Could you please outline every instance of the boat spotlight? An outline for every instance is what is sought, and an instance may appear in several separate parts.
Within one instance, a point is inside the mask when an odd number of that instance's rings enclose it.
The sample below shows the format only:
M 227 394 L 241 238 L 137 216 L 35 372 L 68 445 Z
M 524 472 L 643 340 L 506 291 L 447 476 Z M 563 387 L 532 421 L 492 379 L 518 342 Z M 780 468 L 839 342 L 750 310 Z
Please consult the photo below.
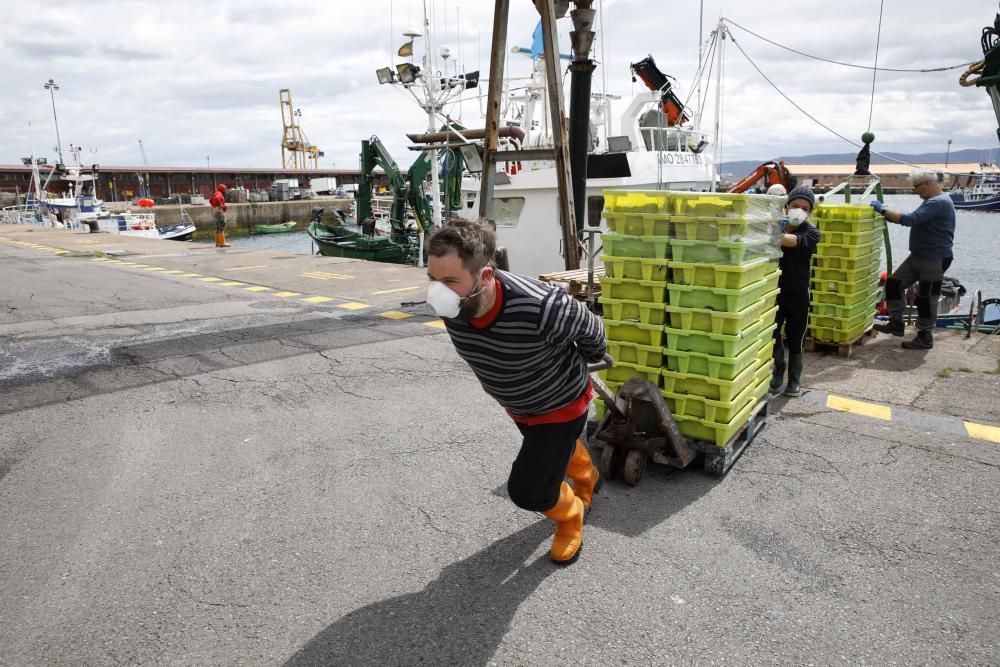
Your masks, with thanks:
M 414 83 L 420 72 L 420 68 L 414 64 L 408 63 L 400 63 L 396 65 L 396 71 L 400 82 L 404 84 L 409 84 Z
M 395 74 L 390 67 L 384 67 L 376 70 L 376 74 L 378 78 L 379 84 L 384 84 L 393 83 L 395 79 Z
M 470 173 L 478 173 L 483 171 L 483 161 L 478 145 L 473 143 L 469 143 L 458 147 L 467 168 Z

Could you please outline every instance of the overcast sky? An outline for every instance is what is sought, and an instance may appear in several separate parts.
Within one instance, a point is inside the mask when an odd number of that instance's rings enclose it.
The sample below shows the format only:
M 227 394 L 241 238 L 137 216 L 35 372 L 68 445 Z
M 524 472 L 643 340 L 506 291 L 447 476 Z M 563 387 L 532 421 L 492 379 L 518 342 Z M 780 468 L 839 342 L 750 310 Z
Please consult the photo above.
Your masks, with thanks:
M 259 167 L 280 167 L 281 122 L 277 90 L 290 87 L 308 139 L 326 152 L 320 166 L 356 167 L 360 140 L 377 133 L 404 167 L 414 159 L 403 134 L 426 128 L 426 114 L 398 88 L 378 85 L 374 69 L 400 60 L 395 53 L 408 26 L 422 32 L 422 0 L 374 0 L 195 2 L 167 0 L 158 2 L 102 0 L 6 4 L 0 28 L 0 88 L 0 164 L 14 164 L 32 151 L 53 158 L 56 141 L 50 99 L 42 84 L 52 77 L 60 87 L 54 97 L 63 147 L 71 143 L 85 147 L 85 161 L 111 165 L 141 165 L 138 140 L 142 140 L 151 166 L 206 166 Z M 996 120 L 985 91 L 958 86 L 960 70 L 931 74 L 878 72 L 872 123 L 878 150 L 916 153 L 943 150 L 949 137 L 953 149 L 997 147 Z M 610 92 L 628 97 L 644 88 L 631 82 L 628 64 L 652 53 L 663 71 L 677 77 L 682 96 L 690 90 L 698 56 L 699 0 L 603 0 L 604 23 L 593 56 L 599 60 L 595 88 L 606 75 Z M 705 0 L 705 35 L 722 15 L 774 41 L 824 57 L 861 64 L 873 64 L 879 0 L 841 0 L 834 2 Z M 732 160 L 855 150 L 809 120 L 777 94 L 729 42 L 725 54 L 722 158 Z M 997 3 L 983 0 L 884 0 L 879 66 L 909 68 L 946 66 L 981 58 L 980 31 L 993 21 Z M 801 58 L 732 27 L 734 37 L 762 71 L 802 107 L 838 132 L 855 139 L 868 127 L 872 72 Z M 426 0 L 433 15 L 434 45 L 449 44 L 455 61 L 461 55 L 467 70 L 488 70 L 493 1 Z M 508 45 L 529 46 L 537 15 L 529 0 L 512 0 Z M 474 99 L 461 106 L 465 126 L 482 126 L 478 102 Z M 526 74 L 529 60 L 511 56 L 509 71 Z M 561 20 L 561 51 L 568 51 L 569 18 Z

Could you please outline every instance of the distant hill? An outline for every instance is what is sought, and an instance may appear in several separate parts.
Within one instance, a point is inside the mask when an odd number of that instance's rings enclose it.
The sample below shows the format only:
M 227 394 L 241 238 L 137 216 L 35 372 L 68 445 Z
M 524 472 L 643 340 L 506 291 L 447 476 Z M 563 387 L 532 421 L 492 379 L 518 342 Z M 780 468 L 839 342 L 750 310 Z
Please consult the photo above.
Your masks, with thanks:
M 857 152 L 836 154 L 816 154 L 800 156 L 774 156 L 758 160 L 747 160 L 723 162 L 722 167 L 722 173 L 741 176 L 749 173 L 763 162 L 779 159 L 787 163 L 810 164 L 854 164 Z M 949 163 L 978 162 L 989 159 L 992 149 L 963 149 L 950 152 L 947 156 Z M 884 152 L 887 156 L 910 163 L 944 163 L 946 152 L 939 152 L 919 154 L 908 154 L 889 152 Z M 892 161 L 873 154 L 871 164 L 886 164 Z

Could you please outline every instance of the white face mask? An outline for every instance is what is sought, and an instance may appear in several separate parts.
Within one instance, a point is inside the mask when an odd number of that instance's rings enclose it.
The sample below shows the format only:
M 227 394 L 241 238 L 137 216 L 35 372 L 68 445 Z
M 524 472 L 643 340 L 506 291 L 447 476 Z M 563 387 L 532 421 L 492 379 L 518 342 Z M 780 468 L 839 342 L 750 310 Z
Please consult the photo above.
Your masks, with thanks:
M 807 219 L 808 215 L 803 209 L 797 208 L 793 208 L 788 211 L 788 224 L 793 227 L 798 227 Z
M 483 288 L 474 291 L 465 297 L 460 296 L 442 283 L 437 281 L 431 281 L 428 286 L 426 303 L 435 315 L 440 317 L 450 319 L 456 318 L 460 313 L 463 302 L 475 297 L 482 292 Z M 484 272 L 480 271 L 480 279 Z

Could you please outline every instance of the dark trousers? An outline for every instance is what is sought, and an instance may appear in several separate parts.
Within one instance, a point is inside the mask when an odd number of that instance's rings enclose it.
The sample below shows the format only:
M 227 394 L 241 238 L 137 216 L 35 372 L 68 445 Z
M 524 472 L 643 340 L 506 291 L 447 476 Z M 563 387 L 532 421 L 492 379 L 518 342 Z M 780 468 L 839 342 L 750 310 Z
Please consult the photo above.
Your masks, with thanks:
M 523 436 L 522 446 L 512 465 L 507 487 L 509 497 L 517 506 L 530 511 L 544 512 L 555 506 L 559 498 L 561 485 L 565 478 L 568 465 L 575 449 L 576 440 L 580 437 L 586 424 L 587 414 L 585 413 L 578 418 L 569 422 L 529 426 L 516 423 Z
M 217 210 L 214 212 L 214 216 L 216 227 L 216 232 L 221 232 L 225 230 L 226 224 L 225 215 L 223 211 Z
M 914 283 L 919 281 L 916 303 L 918 316 L 917 329 L 923 331 L 932 330 L 935 326 L 944 273 L 952 263 L 952 258 L 928 260 L 916 259 L 908 256 L 885 283 L 885 291 L 889 316 L 901 319 L 905 310 L 905 291 Z
M 810 299 L 809 292 L 807 290 L 796 292 L 780 292 L 777 300 L 778 308 L 776 319 L 774 357 L 784 359 L 784 350 L 782 346 L 782 329 L 784 328 L 789 354 L 801 354 L 808 321 Z

